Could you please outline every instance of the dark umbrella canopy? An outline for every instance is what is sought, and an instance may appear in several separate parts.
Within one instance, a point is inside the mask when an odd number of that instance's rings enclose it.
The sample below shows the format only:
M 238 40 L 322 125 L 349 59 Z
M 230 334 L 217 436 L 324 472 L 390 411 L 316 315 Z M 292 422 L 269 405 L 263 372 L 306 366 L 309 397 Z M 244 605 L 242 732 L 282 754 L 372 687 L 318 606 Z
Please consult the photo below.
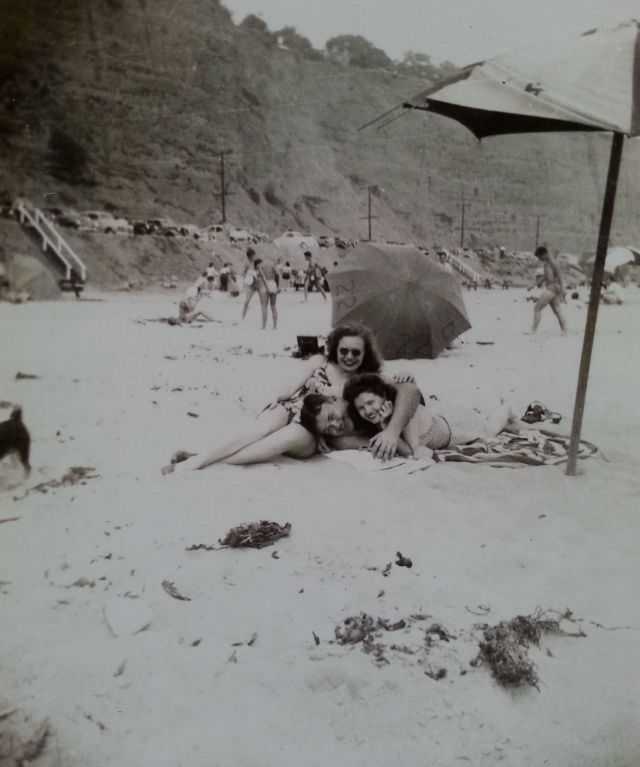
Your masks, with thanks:
M 332 298 L 332 326 L 352 322 L 363 322 L 372 329 L 385 359 L 435 358 L 451 341 L 470 327 L 458 280 L 416 248 L 409 246 L 397 246 L 369 243 L 361 243 L 344 259 L 339 267 L 328 275 Z

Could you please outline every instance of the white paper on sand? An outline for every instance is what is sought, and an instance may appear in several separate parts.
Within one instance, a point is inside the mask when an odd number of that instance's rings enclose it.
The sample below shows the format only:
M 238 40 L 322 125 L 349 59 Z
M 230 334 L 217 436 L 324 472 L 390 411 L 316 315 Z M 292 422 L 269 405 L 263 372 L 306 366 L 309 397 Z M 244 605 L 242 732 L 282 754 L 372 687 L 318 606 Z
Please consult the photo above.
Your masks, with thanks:
M 429 458 L 418 459 L 404 458 L 398 456 L 387 461 L 383 461 L 374 457 L 369 451 L 352 449 L 348 450 L 330 451 L 324 454 L 327 458 L 349 464 L 359 471 L 368 471 L 398 470 L 394 473 L 401 474 L 410 474 L 428 468 L 436 462 Z

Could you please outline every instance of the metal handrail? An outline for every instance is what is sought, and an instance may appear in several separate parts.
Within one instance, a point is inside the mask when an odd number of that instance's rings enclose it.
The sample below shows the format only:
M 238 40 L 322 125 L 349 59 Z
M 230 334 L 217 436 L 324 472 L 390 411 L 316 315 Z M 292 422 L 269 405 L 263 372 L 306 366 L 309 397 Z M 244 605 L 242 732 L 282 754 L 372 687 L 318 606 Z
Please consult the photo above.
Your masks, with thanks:
M 20 216 L 20 222 L 24 223 L 25 218 L 32 225 L 42 238 L 44 252 L 49 247 L 62 262 L 65 267 L 65 279 L 70 280 L 73 268 L 71 261 L 79 271 L 80 279 L 86 282 L 86 269 L 85 265 L 61 235 L 51 221 L 41 211 L 22 197 L 14 204 Z M 31 210 L 26 206 L 31 205 Z

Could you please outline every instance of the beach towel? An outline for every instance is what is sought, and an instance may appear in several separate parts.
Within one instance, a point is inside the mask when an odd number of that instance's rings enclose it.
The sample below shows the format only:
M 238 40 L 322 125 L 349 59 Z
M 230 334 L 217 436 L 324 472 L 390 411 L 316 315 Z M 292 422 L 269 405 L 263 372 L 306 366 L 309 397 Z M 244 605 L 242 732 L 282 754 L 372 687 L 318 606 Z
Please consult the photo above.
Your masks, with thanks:
M 503 432 L 491 439 L 484 440 L 480 439 L 470 443 L 437 451 L 436 455 L 437 461 L 457 461 L 477 463 L 488 463 L 493 466 L 502 466 L 521 463 L 532 465 L 556 465 L 567 461 L 570 438 L 542 429 L 537 430 L 527 430 L 518 434 Z M 595 455 L 598 451 L 598 447 L 582 439 L 579 444 L 578 457 L 582 459 Z
M 427 458 L 419 460 L 397 456 L 385 462 L 376 458 L 366 450 L 334 450 L 324 454 L 327 458 L 348 464 L 357 470 L 365 472 L 394 470 L 394 474 L 410 474 L 428 468 L 434 464 L 434 460 Z

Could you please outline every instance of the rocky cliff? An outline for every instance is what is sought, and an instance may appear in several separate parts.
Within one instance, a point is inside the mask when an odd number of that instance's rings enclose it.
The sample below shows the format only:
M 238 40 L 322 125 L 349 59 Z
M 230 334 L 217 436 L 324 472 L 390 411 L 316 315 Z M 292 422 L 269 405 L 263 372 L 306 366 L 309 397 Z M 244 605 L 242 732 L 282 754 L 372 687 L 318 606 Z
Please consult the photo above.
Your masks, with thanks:
M 72 0 L 52 5 L 49 0 L 5 0 L 0 33 L 0 196 L 6 200 L 23 193 L 39 205 L 114 210 L 132 217 L 165 216 L 202 225 L 220 221 L 220 152 L 226 150 L 227 216 L 231 222 L 277 234 L 287 227 L 354 238 L 367 235 L 367 185 L 378 185 L 372 194 L 373 236 L 458 246 L 463 199 L 465 207 L 465 244 L 531 248 L 535 236 L 536 216 L 540 216 L 540 237 L 554 248 L 576 252 L 594 248 L 610 138 L 585 134 L 496 138 L 479 143 L 459 125 L 436 116 L 410 112 L 381 130 L 356 128 L 421 89 L 425 83 L 387 70 L 347 67 L 278 47 L 267 34 L 234 24 L 227 10 L 216 0 Z M 640 151 L 637 142 L 627 141 L 612 240 L 623 243 L 640 241 L 639 195 Z

